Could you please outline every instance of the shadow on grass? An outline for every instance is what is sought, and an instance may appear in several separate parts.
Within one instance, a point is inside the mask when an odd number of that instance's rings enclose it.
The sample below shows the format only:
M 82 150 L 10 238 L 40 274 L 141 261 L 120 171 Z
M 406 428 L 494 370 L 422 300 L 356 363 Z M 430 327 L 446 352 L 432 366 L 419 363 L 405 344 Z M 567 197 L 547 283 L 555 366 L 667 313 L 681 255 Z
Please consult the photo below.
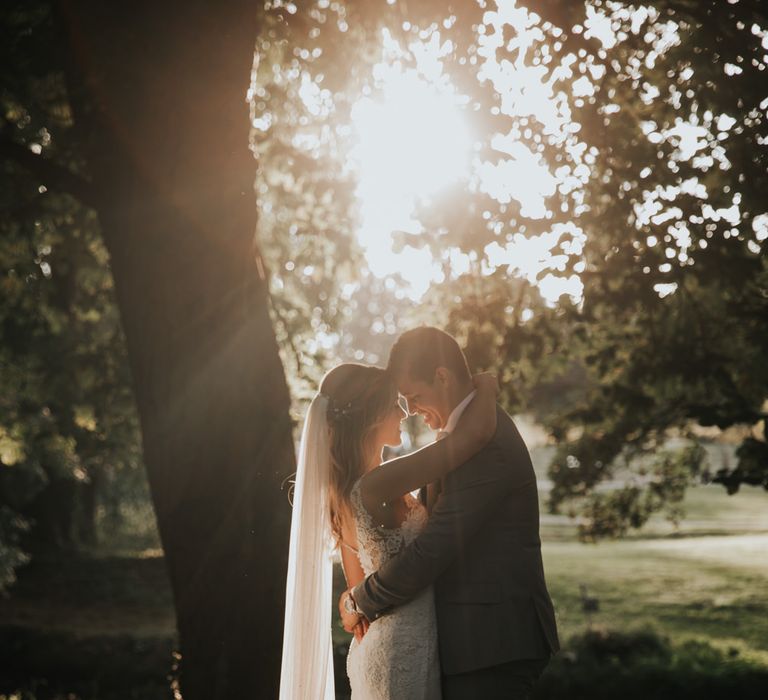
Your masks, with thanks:
M 19 700 L 152 700 L 172 697 L 170 682 L 174 661 L 175 640 L 166 638 L 134 638 L 128 635 L 80 637 L 71 633 L 33 630 L 27 628 L 3 626 L 0 630 L 0 697 L 16 695 Z
M 722 651 L 704 642 L 688 642 L 677 645 L 651 631 L 628 632 L 592 631 L 571 639 L 546 670 L 535 689 L 534 700 L 646 700 L 650 698 L 657 700 L 761 700 L 768 696 L 768 669 L 741 659 L 735 651 Z M 0 697 L 18 700 L 149 700 L 171 698 L 172 644 L 167 640 L 140 640 L 123 637 L 76 639 L 65 634 L 33 633 L 27 630 L 5 628 L 0 646 L 0 659 L 14 659 L 13 670 L 4 667 L 0 687 Z M 336 647 L 337 698 L 350 698 L 344 670 L 344 649 Z
M 98 558 L 38 559 L 19 573 L 19 580 L 5 600 L 0 600 L 0 700 L 170 700 L 176 644 L 171 597 L 161 556 L 140 558 Z M 743 659 L 735 648 L 730 650 L 704 642 L 673 642 L 654 631 L 594 631 L 571 636 L 562 652 L 550 664 L 536 688 L 535 700 L 585 699 L 594 700 L 688 700 L 756 700 L 768 697 L 768 667 Z M 337 698 L 350 698 L 345 669 L 347 635 L 336 634 L 334 640 Z M 698 603 L 684 610 L 687 619 L 708 614 Z M 750 615 L 760 615 L 760 605 Z M 746 609 L 738 614 L 747 617 Z

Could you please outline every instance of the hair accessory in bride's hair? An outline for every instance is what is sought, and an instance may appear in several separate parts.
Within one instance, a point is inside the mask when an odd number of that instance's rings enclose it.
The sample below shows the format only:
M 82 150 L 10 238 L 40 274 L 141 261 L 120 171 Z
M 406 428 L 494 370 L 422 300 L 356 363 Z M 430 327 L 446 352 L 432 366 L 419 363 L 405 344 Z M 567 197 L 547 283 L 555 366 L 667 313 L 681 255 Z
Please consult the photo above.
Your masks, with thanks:
M 341 406 L 337 406 L 335 402 L 329 396 L 329 401 L 327 410 L 329 418 L 333 418 L 335 420 L 345 418 L 355 411 L 352 400 Z
M 328 418 L 333 420 L 345 418 L 354 412 L 356 408 L 353 404 L 352 400 L 341 406 L 337 405 L 335 400 L 330 396 L 321 392 L 319 395 L 325 398 L 328 403 L 326 411 L 326 414 Z

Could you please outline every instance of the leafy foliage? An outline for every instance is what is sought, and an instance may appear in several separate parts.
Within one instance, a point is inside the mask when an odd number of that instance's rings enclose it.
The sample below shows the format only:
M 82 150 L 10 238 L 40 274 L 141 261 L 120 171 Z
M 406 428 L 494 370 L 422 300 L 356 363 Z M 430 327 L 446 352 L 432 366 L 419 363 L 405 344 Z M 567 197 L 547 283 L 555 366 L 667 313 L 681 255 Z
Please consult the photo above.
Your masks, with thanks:
M 138 426 L 124 344 L 108 261 L 94 214 L 76 195 L 87 190 L 88 183 L 77 174 L 83 164 L 77 153 L 70 112 L 56 51 L 57 33 L 48 3 L 19 3 L 4 6 L 0 24 L 3 74 L 0 191 L 0 288 L 0 482 L 3 494 L 0 559 L 4 568 L 3 584 L 12 581 L 12 569 L 25 560 L 23 531 L 28 530 L 26 545 L 70 546 L 95 541 L 97 509 L 96 487 L 114 481 L 121 470 L 134 471 L 141 469 Z
M 295 398 L 302 400 L 336 358 L 382 362 L 392 338 L 401 328 L 421 322 L 442 324 L 464 341 L 473 366 L 499 370 L 509 410 L 534 412 L 560 447 L 552 466 L 552 508 L 579 515 L 584 538 L 626 533 L 659 509 L 676 519 L 685 485 L 694 477 L 713 478 L 734 493 L 744 484 L 768 486 L 768 449 L 765 438 L 767 316 L 765 101 L 765 8 L 757 1 L 691 3 L 662 0 L 642 7 L 613 2 L 462 3 L 308 2 L 264 4 L 250 93 L 261 250 L 271 287 L 273 317 Z M 113 513 L 119 511 L 118 482 L 137 495 L 138 428 L 108 262 L 88 201 L 90 189 L 61 74 L 58 27 L 48 2 L 7 3 L 2 11 L 2 79 L 0 296 L 0 477 L 3 483 L 2 559 L 8 572 L 21 560 L 20 535 L 52 483 L 68 484 L 69 514 L 54 527 L 72 532 L 75 503 L 98 481 Z M 383 28 L 400 47 L 402 65 L 421 71 L 417 44 L 440 43 L 442 71 L 465 98 L 463 113 L 476 139 L 473 172 L 454 186 L 418 203 L 419 235 L 402 233 L 398 245 L 428 245 L 444 276 L 418 304 L 404 295 L 398 274 L 383 280 L 370 273 L 357 237 L 356 174 L 349 168 L 351 110 L 361 94 L 376 94 Z M 737 466 L 714 473 L 702 457 L 694 425 L 742 429 Z M 695 446 L 673 456 L 662 450 L 671 430 Z M 545 293 L 558 276 L 579 293 L 552 301 Z M 549 96 L 550 113 L 535 107 L 536 90 Z M 550 249 L 549 260 L 536 258 L 531 241 Z M 541 195 L 527 200 L 519 193 L 536 184 Z M 619 491 L 600 488 L 606 480 L 624 481 Z M 536 183 L 540 166 L 556 178 Z M 503 185 L 489 187 L 487 173 L 495 172 Z
M 612 66 L 596 91 L 597 107 L 586 107 L 581 116 L 590 137 L 601 141 L 596 169 L 586 191 L 583 304 L 566 309 L 574 360 L 586 366 L 590 382 L 581 401 L 552 421 L 562 435 L 565 428 L 580 428 L 580 437 L 562 446 L 552 466 L 554 507 L 610 476 L 616 458 L 659 451 L 671 428 L 695 438 L 690 425 L 728 427 L 742 425 L 750 432 L 738 452 L 739 466 L 713 475 L 735 493 L 740 483 L 768 487 L 764 404 L 768 391 L 765 363 L 768 279 L 762 229 L 767 159 L 764 82 L 765 12 L 757 3 L 691 5 L 671 2 L 654 4 L 657 27 L 664 21 L 676 38 L 668 50 L 658 54 L 624 7 L 607 5 L 607 13 L 626 38 L 607 51 L 605 62 Z M 651 512 L 678 500 L 679 489 L 659 489 L 670 477 L 662 471 L 641 496 L 635 492 L 592 494 L 588 502 L 585 530 L 588 535 L 617 534 L 643 523 Z M 702 458 L 691 450 L 682 456 L 692 477 L 702 471 Z M 605 519 L 608 510 L 617 517 Z
M 643 7 L 609 2 L 501 5 L 473 25 L 462 25 L 448 34 L 457 41 L 455 76 L 470 73 L 487 91 L 472 93 L 489 122 L 483 124 L 484 154 L 502 164 L 510 148 L 559 175 L 559 185 L 543 195 L 544 208 L 524 207 L 514 197 L 528 185 L 523 179 L 509 184 L 509 191 L 489 193 L 471 180 L 463 193 L 450 192 L 451 205 L 424 214 L 436 254 L 455 244 L 476 257 L 469 274 L 434 291 L 432 300 L 454 299 L 448 326 L 464 339 L 481 366 L 496 368 L 511 386 L 506 401 L 512 410 L 534 410 L 560 447 L 551 468 L 551 508 L 581 514 L 583 536 L 618 535 L 643 524 L 653 511 L 668 508 L 673 520 L 682 494 L 678 467 L 670 474 L 663 448 L 671 430 L 697 442 L 694 426 L 739 427 L 745 434 L 737 467 L 712 473 L 694 448 L 676 458 L 691 479 L 699 474 L 724 484 L 734 493 L 742 483 L 768 488 L 765 429 L 768 276 L 765 257 L 766 117 L 765 77 L 766 12 L 760 2 L 733 3 L 657 2 Z M 581 291 L 548 307 L 518 279 L 525 240 L 548 237 L 553 257 L 527 280 L 544 289 L 550 276 L 578 275 Z M 516 90 L 514 78 L 554 95 L 559 120 L 544 110 L 529 114 L 526 89 Z M 615 477 L 628 482 L 619 492 L 597 488 L 602 482 Z M 644 466 L 652 454 L 659 455 L 653 479 Z M 506 249 L 506 276 L 493 260 Z

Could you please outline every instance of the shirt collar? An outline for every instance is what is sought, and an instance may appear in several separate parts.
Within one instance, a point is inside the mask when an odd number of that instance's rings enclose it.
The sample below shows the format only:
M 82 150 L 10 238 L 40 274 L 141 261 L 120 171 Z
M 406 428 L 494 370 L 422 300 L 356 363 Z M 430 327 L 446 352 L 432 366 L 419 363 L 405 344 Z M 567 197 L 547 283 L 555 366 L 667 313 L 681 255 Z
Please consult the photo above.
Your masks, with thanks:
M 466 408 L 475 396 L 476 394 L 476 390 L 472 390 L 452 411 L 445 425 L 440 432 L 445 433 L 451 433 L 455 428 L 461 416 Z

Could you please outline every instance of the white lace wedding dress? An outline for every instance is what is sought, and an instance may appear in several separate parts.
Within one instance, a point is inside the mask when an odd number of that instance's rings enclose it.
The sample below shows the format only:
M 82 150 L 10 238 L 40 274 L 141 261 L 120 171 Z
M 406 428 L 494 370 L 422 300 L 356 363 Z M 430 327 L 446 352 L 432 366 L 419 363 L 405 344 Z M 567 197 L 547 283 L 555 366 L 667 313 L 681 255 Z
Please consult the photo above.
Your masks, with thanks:
M 431 586 L 411 602 L 374 621 L 361 642 L 352 641 L 347 658 L 347 671 L 350 681 L 353 700 L 441 700 L 436 618 Z M 371 574 L 414 539 L 426 523 L 427 513 L 423 505 L 411 495 L 406 495 L 408 513 L 400 528 L 390 529 L 376 526 L 361 502 L 359 480 L 351 490 L 351 501 L 356 521 L 359 560 L 366 575 Z

